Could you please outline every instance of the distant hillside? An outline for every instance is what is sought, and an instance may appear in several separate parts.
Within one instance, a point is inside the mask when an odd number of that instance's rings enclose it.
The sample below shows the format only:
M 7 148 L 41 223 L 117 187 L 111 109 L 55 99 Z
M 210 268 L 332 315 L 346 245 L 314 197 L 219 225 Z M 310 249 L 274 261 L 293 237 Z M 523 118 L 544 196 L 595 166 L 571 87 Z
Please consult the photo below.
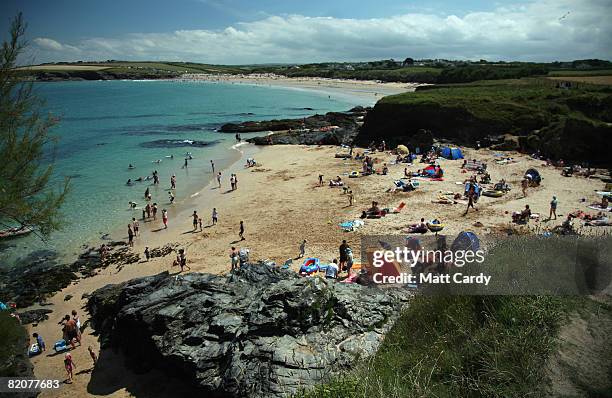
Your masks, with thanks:
M 362 128 L 356 139 L 358 145 L 367 145 L 372 141 L 386 140 L 391 145 L 403 144 L 426 145 L 431 143 L 432 138 L 451 140 L 459 144 L 474 146 L 478 140 L 484 145 L 503 141 L 501 136 L 506 135 L 506 141 L 499 147 L 508 146 L 525 151 L 540 151 L 551 158 L 571 160 L 588 160 L 594 163 L 610 163 L 612 147 L 612 87 L 588 85 L 576 83 L 570 88 L 558 88 L 558 82 L 546 79 L 518 79 L 512 80 L 488 81 L 466 84 L 421 87 L 417 92 L 384 97 L 366 117 Z M 517 139 L 508 141 L 507 136 L 513 136 Z

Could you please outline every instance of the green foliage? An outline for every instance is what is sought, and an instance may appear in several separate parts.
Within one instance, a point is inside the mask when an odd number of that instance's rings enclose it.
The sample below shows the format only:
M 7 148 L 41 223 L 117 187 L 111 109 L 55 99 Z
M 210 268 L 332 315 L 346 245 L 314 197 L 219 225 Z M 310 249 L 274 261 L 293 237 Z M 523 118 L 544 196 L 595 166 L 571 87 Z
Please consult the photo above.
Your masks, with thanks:
M 414 299 L 387 336 L 375 357 L 357 365 L 354 370 L 310 391 L 297 394 L 303 397 L 314 398 L 367 396 L 372 397 L 508 397 L 541 396 L 546 388 L 543 382 L 543 364 L 556 346 L 556 335 L 567 314 L 577 304 L 574 298 L 523 296 L 484 296 L 426 297 L 421 296 Z
M 32 84 L 21 82 L 14 68 L 18 57 L 26 45 L 23 39 L 25 27 L 21 14 L 12 22 L 9 41 L 4 41 L 0 54 L 0 157 L 3 163 L 0 169 L 0 225 L 5 226 L 23 225 L 36 227 L 43 236 L 60 227 L 60 216 L 58 210 L 64 200 L 68 186 L 68 181 L 55 190 L 50 188 L 50 180 L 53 169 L 52 162 L 45 161 L 45 157 L 53 146 L 54 138 L 49 135 L 49 130 L 57 121 L 49 115 L 42 115 L 41 102 L 34 94 Z
M 25 344 L 26 339 L 25 330 L 16 320 L 15 318 L 11 317 L 8 311 L 0 311 L 0 377 L 19 376 L 17 366 L 15 359 L 18 355 L 23 355 L 23 351 L 26 349 Z

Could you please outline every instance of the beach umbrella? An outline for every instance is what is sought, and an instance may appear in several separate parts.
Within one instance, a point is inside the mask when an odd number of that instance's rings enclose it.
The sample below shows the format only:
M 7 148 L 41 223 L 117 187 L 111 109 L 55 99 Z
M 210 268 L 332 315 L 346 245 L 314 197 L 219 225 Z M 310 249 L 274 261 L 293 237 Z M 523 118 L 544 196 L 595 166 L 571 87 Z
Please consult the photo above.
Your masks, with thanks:
M 403 154 L 408 154 L 409 152 L 408 148 L 404 145 L 398 145 L 397 148 L 397 152 Z

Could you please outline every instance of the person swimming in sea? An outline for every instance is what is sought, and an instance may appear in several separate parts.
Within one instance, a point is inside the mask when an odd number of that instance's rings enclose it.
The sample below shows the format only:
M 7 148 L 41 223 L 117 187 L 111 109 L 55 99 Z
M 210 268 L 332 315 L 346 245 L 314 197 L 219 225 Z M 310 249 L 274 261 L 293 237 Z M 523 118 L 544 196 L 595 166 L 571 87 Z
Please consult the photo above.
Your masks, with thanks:
M 132 180 L 130 179 L 128 179 L 126 183 L 126 185 L 130 186 L 133 185 Z
M 133 169 L 136 167 L 134 166 L 130 163 L 128 167 L 128 169 Z

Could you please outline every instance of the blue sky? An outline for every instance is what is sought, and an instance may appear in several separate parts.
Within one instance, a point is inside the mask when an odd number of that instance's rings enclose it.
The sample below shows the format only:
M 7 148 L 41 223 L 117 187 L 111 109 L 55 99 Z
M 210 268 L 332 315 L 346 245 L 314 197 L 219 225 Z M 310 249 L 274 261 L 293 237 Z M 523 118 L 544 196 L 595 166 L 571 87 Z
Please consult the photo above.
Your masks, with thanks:
M 37 62 L 86 59 L 175 60 L 222 63 L 311 62 L 414 57 L 418 58 L 555 60 L 591 57 L 612 59 L 612 30 L 609 18 L 612 13 L 612 0 L 509 0 L 496 2 L 477 0 L 458 1 L 448 0 L 413 1 L 383 0 L 362 2 L 346 0 L 275 0 L 133 0 L 98 2 L 78 0 L 0 0 L 0 37 L 5 38 L 11 16 L 22 10 L 28 23 L 28 38 L 32 43 L 31 54 Z M 568 12 L 567 18 L 559 19 Z

